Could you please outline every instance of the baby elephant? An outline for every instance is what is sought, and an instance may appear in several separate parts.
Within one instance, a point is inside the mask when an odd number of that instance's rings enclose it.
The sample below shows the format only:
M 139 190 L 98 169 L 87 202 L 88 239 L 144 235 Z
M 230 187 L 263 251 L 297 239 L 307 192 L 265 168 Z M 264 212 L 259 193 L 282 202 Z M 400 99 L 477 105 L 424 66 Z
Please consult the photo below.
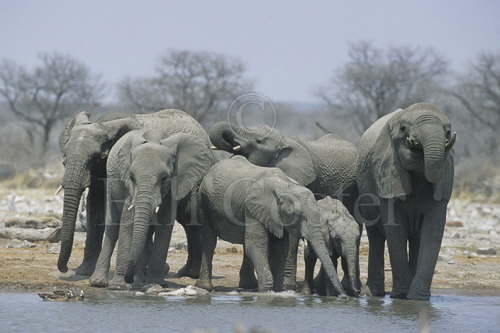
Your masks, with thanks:
M 235 156 L 227 160 L 220 161 L 211 168 L 201 184 L 198 193 L 199 219 L 202 223 L 202 265 L 197 286 L 211 290 L 212 262 L 217 236 L 226 241 L 244 245 L 245 254 L 253 265 L 257 273 L 259 291 L 280 290 L 288 272 L 294 271 L 290 265 L 296 265 L 296 257 L 299 238 L 302 237 L 308 240 L 322 263 L 326 273 L 337 294 L 345 296 L 345 292 L 338 278 L 336 271 L 330 258 L 327 246 L 328 234 L 326 225 L 327 217 L 322 211 L 310 190 L 298 184 L 277 168 L 266 168 L 253 165 L 241 156 Z
M 359 266 L 359 243 L 362 229 L 345 207 L 341 201 L 327 197 L 318 201 L 319 205 L 326 215 L 330 242 L 331 258 L 336 268 L 337 266 L 337 261 L 340 257 L 344 274 L 342 284 L 345 290 L 352 296 L 359 296 L 360 282 L 357 278 Z M 314 250 L 310 246 L 306 246 L 304 251 L 305 269 L 305 280 L 303 290 L 304 294 L 310 294 L 315 291 L 322 295 L 331 295 L 336 293 L 333 287 L 325 277 L 323 269 L 321 269 L 316 281 L 313 281 L 314 268 L 317 260 L 317 256 Z

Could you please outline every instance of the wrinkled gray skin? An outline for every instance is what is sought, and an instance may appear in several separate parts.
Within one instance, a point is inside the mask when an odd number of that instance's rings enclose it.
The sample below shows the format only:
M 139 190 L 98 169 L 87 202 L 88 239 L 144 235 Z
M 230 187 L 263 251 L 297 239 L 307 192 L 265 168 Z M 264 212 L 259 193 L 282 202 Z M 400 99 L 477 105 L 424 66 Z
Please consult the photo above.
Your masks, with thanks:
M 359 296 L 359 291 L 356 279 L 359 275 L 357 271 L 357 262 L 359 254 L 359 244 L 361 233 L 358 223 L 341 202 L 328 196 L 318 201 L 318 205 L 325 211 L 330 239 L 331 259 L 336 268 L 338 259 L 341 258 L 342 267 L 347 279 L 343 279 L 343 287 L 350 296 Z M 306 245 L 304 249 L 305 271 L 305 280 L 303 290 L 304 294 L 310 294 L 315 291 L 321 295 L 331 295 L 334 290 L 332 286 L 324 275 L 324 270 L 320 271 L 315 289 L 314 287 L 313 278 L 314 268 L 317 258 L 316 254 L 310 246 Z
M 313 141 L 306 141 L 296 138 L 283 135 L 277 130 L 266 126 L 247 128 L 241 128 L 235 125 L 221 122 L 213 126 L 209 131 L 211 141 L 217 148 L 245 156 L 251 162 L 259 166 L 278 167 L 294 180 L 310 189 L 315 195 L 319 199 L 327 195 L 342 201 L 350 213 L 354 215 L 354 204 L 357 197 L 356 177 L 358 152 L 354 144 L 330 134 Z M 360 289 L 361 285 L 358 267 L 358 289 Z M 348 285 L 348 280 L 342 282 Z M 359 268 L 359 259 L 357 264 Z
M 58 268 L 62 273 L 68 270 L 67 264 L 71 254 L 77 213 L 81 197 L 85 189 L 89 188 L 87 200 L 87 234 L 83 262 L 76 270 L 76 274 L 89 275 L 93 272 L 101 248 L 102 236 L 104 231 L 105 205 L 104 191 L 106 184 L 106 162 L 109 151 L 115 142 L 128 131 L 142 127 L 142 121 L 133 116 L 129 115 L 111 113 L 100 118 L 95 122 L 90 122 L 88 113 L 80 112 L 68 123 L 59 138 L 60 149 L 63 154 L 63 162 L 65 169 L 62 185 L 64 193 L 61 241 L 61 248 L 58 263 Z
M 326 224 L 326 216 L 322 215 L 312 192 L 289 178 L 280 169 L 259 167 L 252 164 L 243 157 L 235 156 L 213 166 L 203 180 L 198 191 L 199 221 L 203 221 L 203 245 L 202 266 L 196 286 L 211 290 L 212 262 L 217 236 L 228 242 L 243 244 L 245 253 L 251 264 L 246 267 L 254 266 L 257 273 L 259 291 L 286 289 L 287 279 L 296 264 L 296 256 L 299 238 L 303 237 L 309 241 L 320 259 L 331 282 L 339 295 L 345 295 L 328 252 L 327 244 L 328 234 Z M 295 262 L 287 260 L 295 255 Z
M 360 212 L 366 224 L 369 240 L 369 249 L 368 286 L 372 295 L 384 296 L 384 246 L 387 239 L 393 277 L 391 297 L 427 300 L 430 296 L 430 288 L 444 230 L 448 202 L 452 191 L 454 170 L 451 149 L 455 140 L 449 119 L 433 105 L 419 102 L 405 109 L 393 112 L 376 121 L 363 135 L 360 144 L 360 161 L 358 171 L 358 185 L 360 193 L 360 202 L 368 205 L 360 206 Z
M 190 194 L 200 181 L 206 172 L 215 161 L 206 134 L 197 127 L 189 129 L 190 121 L 179 121 L 175 122 L 179 128 L 184 124 L 184 133 L 176 133 L 169 136 L 165 125 L 161 126 L 162 130 L 136 131 L 129 132 L 118 141 L 111 151 L 108 163 L 108 194 L 109 220 L 107 220 L 104 244 L 95 271 L 90 280 L 91 285 L 101 287 L 108 285 L 107 277 L 113 248 L 118 238 L 118 248 L 116 274 L 108 286 L 114 290 L 126 288 L 126 282 L 142 282 L 142 275 L 146 266 L 145 282 L 164 284 L 163 280 L 167 272 L 166 259 L 173 225 L 176 219 L 187 228 L 191 220 L 185 220 L 186 203 L 190 201 Z M 193 237 L 197 238 L 199 228 L 195 226 Z M 148 242 L 152 245 L 151 251 L 144 251 Z

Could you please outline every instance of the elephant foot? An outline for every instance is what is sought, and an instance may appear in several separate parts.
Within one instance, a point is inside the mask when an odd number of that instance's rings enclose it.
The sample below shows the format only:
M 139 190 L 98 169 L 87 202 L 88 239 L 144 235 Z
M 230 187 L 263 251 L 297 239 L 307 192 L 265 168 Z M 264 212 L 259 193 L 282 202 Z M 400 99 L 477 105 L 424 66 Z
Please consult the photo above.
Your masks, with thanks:
M 196 287 L 208 290 L 209 291 L 213 290 L 213 286 L 211 282 L 207 280 L 197 280 L 196 284 L 195 282 L 195 287 Z
M 108 289 L 113 290 L 128 290 L 132 287 L 130 285 L 125 282 L 125 280 L 124 276 L 121 275 L 117 276 L 115 275 L 108 285 Z
M 298 288 L 297 287 L 296 283 L 284 283 L 283 286 L 283 290 L 290 290 L 294 291 Z
M 242 277 L 240 275 L 239 288 L 251 290 L 256 290 L 258 287 L 258 282 L 252 271 L 252 276 L 248 276 Z
M 177 272 L 176 277 L 189 277 L 194 279 L 198 279 L 199 277 L 199 273 L 200 269 L 193 268 L 193 265 L 190 265 L 186 264 Z
M 107 274 L 106 274 L 103 272 L 95 271 L 92 275 L 89 280 L 90 285 L 93 287 L 104 288 L 108 286 L 108 281 Z
M 309 283 L 304 283 L 304 284 L 301 291 L 303 293 L 301 294 L 308 295 L 312 295 L 312 291 L 308 284 Z
M 390 297 L 394 299 L 407 299 L 407 293 L 405 292 L 401 292 L 393 291 L 390 293 Z
M 385 297 L 385 290 L 383 287 L 377 286 L 373 286 L 367 285 L 366 291 L 366 295 L 368 296 L 379 297 Z
M 146 276 L 145 284 L 151 284 L 155 285 L 156 284 L 161 286 L 162 287 L 167 287 L 168 285 L 167 281 L 164 280 L 165 276 L 161 275 L 159 276 Z
M 95 261 L 85 261 L 75 270 L 75 274 L 85 276 L 91 276 L 93 273 L 95 269 L 96 263 Z
M 430 297 L 430 293 L 428 292 L 426 293 L 414 291 L 410 290 L 406 296 L 407 299 L 417 300 L 428 301 Z

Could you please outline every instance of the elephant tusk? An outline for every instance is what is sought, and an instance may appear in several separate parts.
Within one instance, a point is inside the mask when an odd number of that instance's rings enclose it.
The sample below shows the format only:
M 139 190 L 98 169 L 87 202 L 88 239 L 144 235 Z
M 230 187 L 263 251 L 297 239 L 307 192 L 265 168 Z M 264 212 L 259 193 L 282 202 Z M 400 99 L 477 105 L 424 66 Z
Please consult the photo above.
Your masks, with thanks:
M 454 132 L 449 140 L 447 140 L 446 144 L 446 148 L 449 148 L 453 146 L 455 142 L 456 138 L 456 132 Z
M 132 204 L 128 207 L 128 211 L 132 210 L 134 207 L 134 205 Z
M 233 151 L 237 152 L 237 151 L 241 150 L 241 145 L 239 145 L 234 147 L 233 146 Z
M 160 208 L 158 205 L 155 210 L 156 215 L 157 214 Z
M 56 195 L 58 195 L 63 188 L 63 187 L 61 184 L 56 191 L 55 194 Z
M 213 145 L 212 145 L 211 144 L 210 149 L 215 150 L 219 149 L 215 146 Z

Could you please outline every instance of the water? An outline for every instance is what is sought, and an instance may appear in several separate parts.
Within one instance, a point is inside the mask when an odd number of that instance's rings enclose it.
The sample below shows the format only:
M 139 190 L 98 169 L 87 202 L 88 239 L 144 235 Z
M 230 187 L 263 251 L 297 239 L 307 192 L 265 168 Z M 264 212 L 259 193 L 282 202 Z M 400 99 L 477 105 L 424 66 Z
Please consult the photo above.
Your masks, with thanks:
M 89 297 L 83 302 L 43 302 L 36 294 L 20 293 L 2 293 L 0 297 L 0 332 L 67 332 L 71 330 L 82 332 L 191 332 L 196 329 L 210 329 L 216 332 L 232 332 L 236 322 L 246 327 L 261 327 L 277 332 L 365 332 L 415 332 L 420 329 L 432 332 L 500 332 L 500 296 L 447 295 L 433 296 L 430 302 L 422 302 L 362 297 L 358 299 L 340 300 L 335 298 L 252 295 L 245 296 L 215 295 L 192 298 L 176 297 L 142 297 L 111 293 Z

